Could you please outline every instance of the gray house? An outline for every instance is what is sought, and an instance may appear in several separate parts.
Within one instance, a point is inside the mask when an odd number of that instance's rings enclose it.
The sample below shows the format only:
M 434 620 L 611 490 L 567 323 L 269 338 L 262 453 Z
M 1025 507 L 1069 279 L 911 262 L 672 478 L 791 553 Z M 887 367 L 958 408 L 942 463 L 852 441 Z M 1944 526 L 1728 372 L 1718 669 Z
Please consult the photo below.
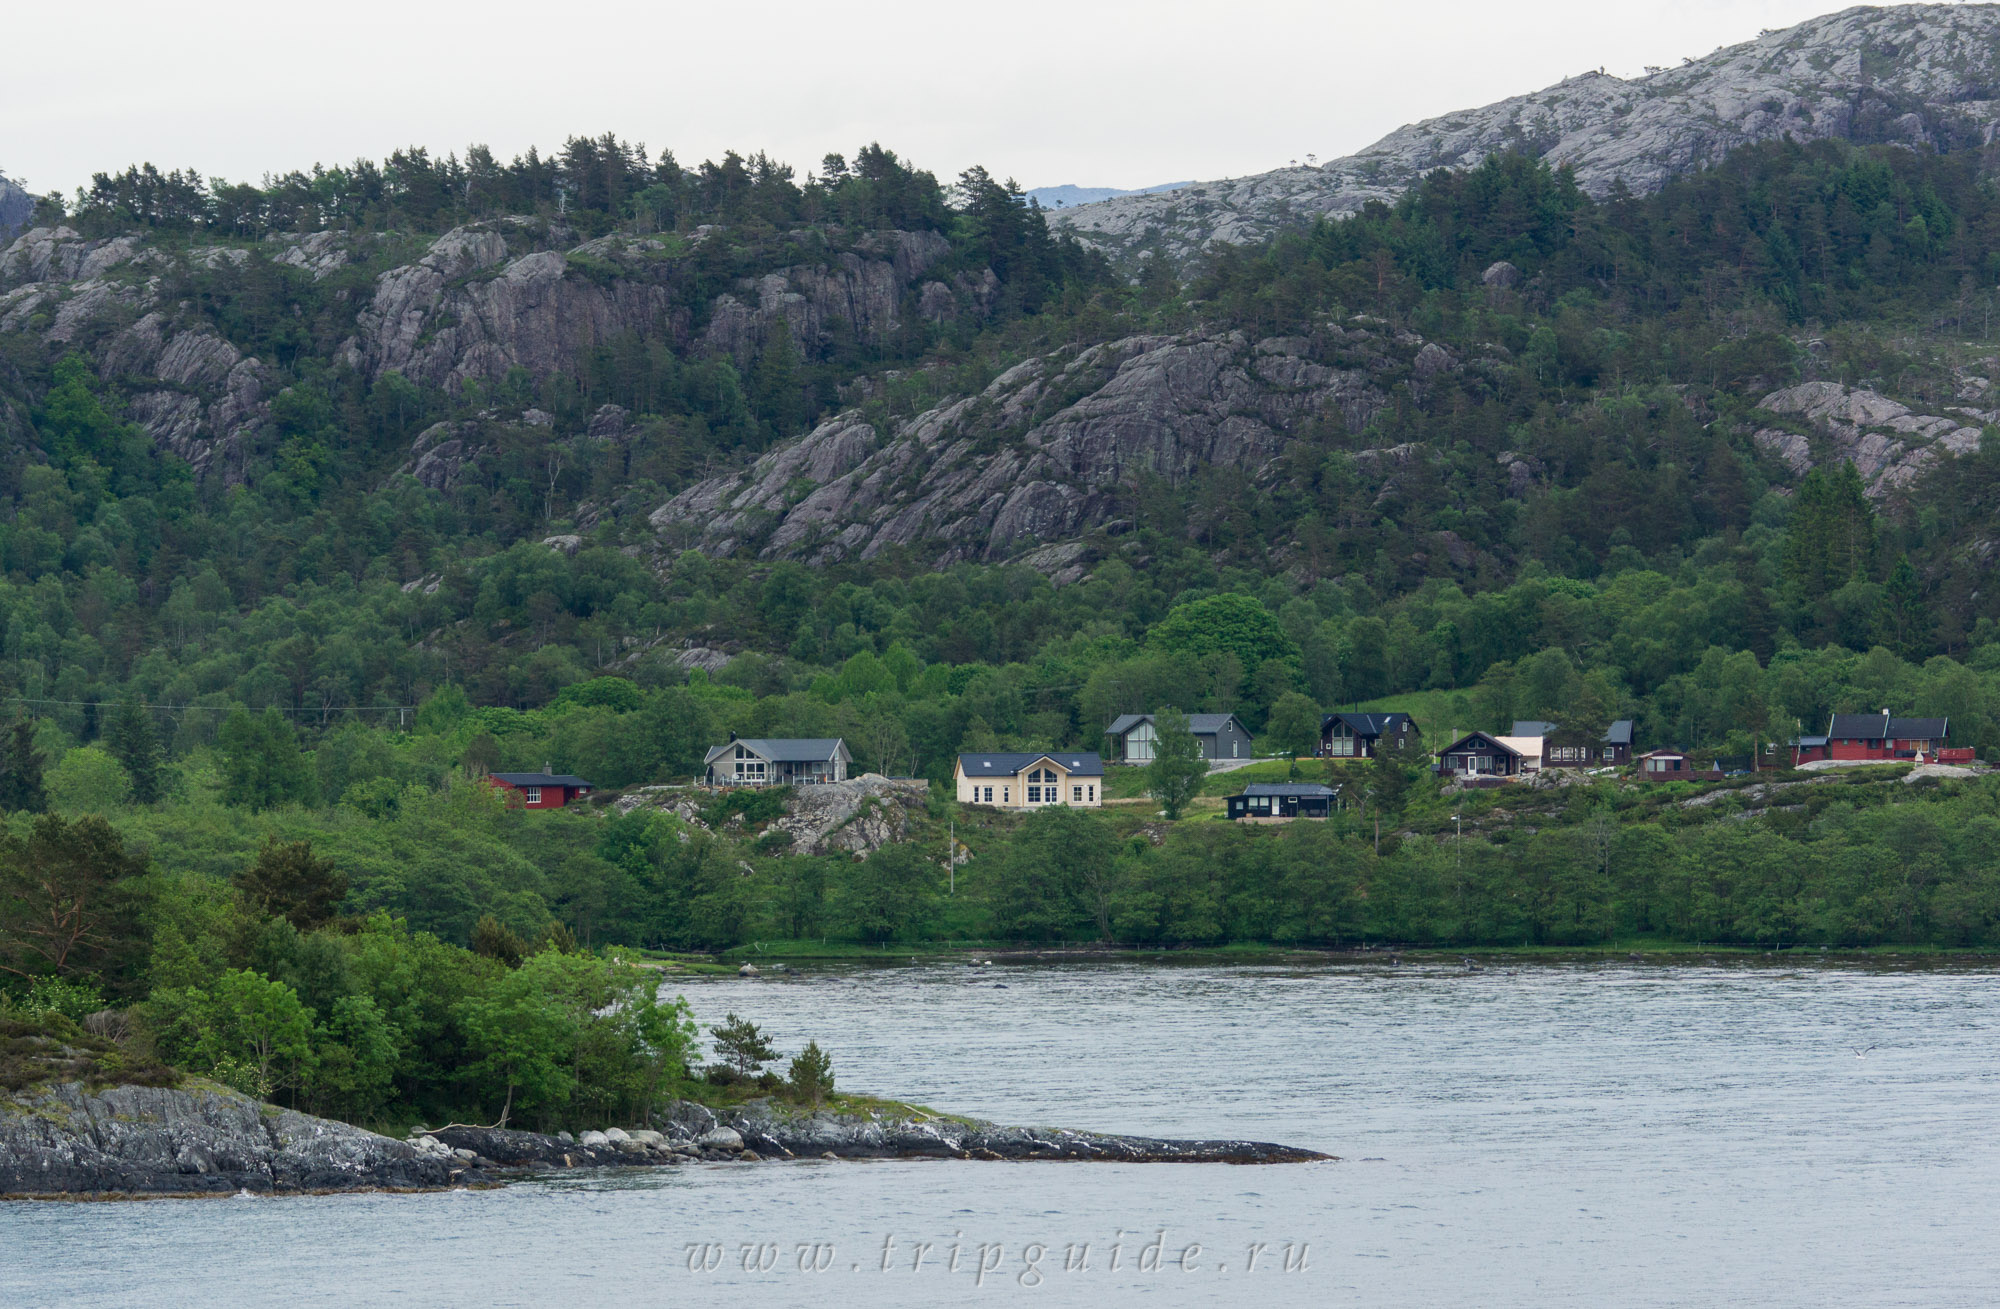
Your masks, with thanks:
M 1186 714 L 1190 730 L 1200 744 L 1203 756 L 1209 759 L 1252 758 L 1251 734 L 1232 713 Z M 1121 715 L 1107 729 L 1105 735 L 1106 753 L 1109 759 L 1134 764 L 1151 763 L 1155 757 L 1158 737 L 1154 713 Z
M 852 757 L 842 739 L 734 739 L 709 751 L 706 757 L 706 778 L 708 785 L 785 785 L 845 781 Z

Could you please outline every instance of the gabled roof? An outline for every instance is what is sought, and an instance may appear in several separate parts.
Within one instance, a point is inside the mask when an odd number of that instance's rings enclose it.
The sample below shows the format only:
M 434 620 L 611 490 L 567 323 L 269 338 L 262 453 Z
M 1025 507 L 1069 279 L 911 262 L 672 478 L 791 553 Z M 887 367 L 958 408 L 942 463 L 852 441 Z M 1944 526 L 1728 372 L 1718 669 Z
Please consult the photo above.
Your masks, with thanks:
M 706 755 L 705 762 L 711 762 L 731 752 L 736 745 L 743 745 L 770 762 L 823 762 L 832 760 L 838 752 L 845 750 L 843 738 L 742 738 L 713 748 Z
M 1217 735 L 1236 717 L 1233 713 L 1186 714 L 1190 732 L 1195 735 Z M 1115 737 L 1122 736 L 1142 723 L 1156 722 L 1156 715 L 1151 713 L 1122 714 L 1106 730 L 1106 735 Z M 1248 732 L 1237 719 L 1239 729 Z
M 1467 734 L 1439 753 L 1449 754 L 1468 749 L 1479 749 L 1481 745 L 1493 747 L 1500 751 L 1520 757 L 1524 752 L 1508 744 L 1504 739 L 1487 733 L 1475 731 Z
M 1602 738 L 1605 744 L 1631 746 L 1634 742 L 1634 721 L 1627 719 L 1613 721 Z
M 1557 731 L 1558 724 L 1541 720 L 1515 720 L 1510 731 L 1506 735 L 1513 737 L 1545 737 Z
M 1830 737 L 1870 740 L 1893 739 L 1917 739 L 1940 740 L 1948 736 L 1948 718 L 1899 718 L 1884 714 L 1833 714 L 1826 734 Z
M 982 752 L 978 753 L 962 753 L 958 756 L 960 772 L 967 777 L 1011 777 L 1029 769 L 1039 761 L 1047 760 L 1068 774 L 1076 776 L 1102 776 L 1103 765 L 1099 755 L 1092 752 Z
M 1322 733 L 1326 732 L 1336 721 L 1344 723 L 1355 736 L 1376 738 L 1399 731 L 1402 725 L 1413 721 L 1408 713 L 1398 711 L 1375 713 L 1345 712 L 1326 715 L 1322 722 Z
M 1245 796 L 1259 796 L 1305 798 L 1332 798 L 1336 793 L 1334 789 L 1323 784 L 1258 784 L 1248 784 L 1241 794 Z
M 530 786 L 590 788 L 593 784 L 579 777 L 538 772 L 530 773 L 495 773 L 488 774 L 492 779 L 515 787 L 526 787 Z

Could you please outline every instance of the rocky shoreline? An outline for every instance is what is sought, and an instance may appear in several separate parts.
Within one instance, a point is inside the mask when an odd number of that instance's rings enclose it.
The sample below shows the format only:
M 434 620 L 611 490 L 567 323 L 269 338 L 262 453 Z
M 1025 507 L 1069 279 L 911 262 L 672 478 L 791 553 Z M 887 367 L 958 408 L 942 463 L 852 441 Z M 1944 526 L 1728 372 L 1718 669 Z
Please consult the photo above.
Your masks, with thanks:
M 720 1110 L 678 1101 L 657 1129 L 611 1129 L 574 1136 L 456 1125 L 414 1134 L 404 1141 L 273 1106 L 212 1083 L 191 1082 L 179 1088 L 119 1086 L 95 1089 L 68 1081 L 0 1100 L 0 1198 L 313 1193 L 360 1190 L 428 1190 L 496 1184 L 530 1175 L 580 1170 L 815 1159 L 939 1159 L 1264 1164 L 1318 1161 L 1330 1156 L 1284 1145 L 1238 1140 L 1177 1140 L 1001 1126 L 881 1102 L 808 1111 L 766 1099 Z

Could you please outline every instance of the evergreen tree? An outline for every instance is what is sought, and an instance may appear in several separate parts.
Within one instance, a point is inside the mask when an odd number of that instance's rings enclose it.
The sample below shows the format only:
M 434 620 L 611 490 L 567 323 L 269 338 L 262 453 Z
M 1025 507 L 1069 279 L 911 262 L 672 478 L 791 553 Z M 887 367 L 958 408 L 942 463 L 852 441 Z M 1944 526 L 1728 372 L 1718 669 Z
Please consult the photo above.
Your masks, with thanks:
M 1921 583 L 1906 555 L 1892 569 L 1877 606 L 1875 621 L 1876 640 L 1903 658 L 1914 662 L 1922 659 L 1933 644 L 1935 628 L 1934 618 L 1924 600 Z
M 348 888 L 348 878 L 337 870 L 332 860 L 315 856 L 309 841 L 284 843 L 269 837 L 255 862 L 235 875 L 235 884 L 249 902 L 266 914 L 284 918 L 301 931 L 310 931 L 331 921 Z
M 1848 460 L 1831 476 L 1815 468 L 1807 473 L 1796 491 L 1787 533 L 1785 562 L 1787 577 L 1805 601 L 1817 601 L 1855 579 L 1869 577 L 1873 572 L 1877 539 L 1876 519 L 1855 466 Z
M 8 731 L 4 763 L 4 774 L 0 774 L 0 811 L 40 813 L 48 807 L 44 783 L 46 757 L 36 746 L 37 721 L 18 714 Z
M 134 803 L 145 805 L 156 803 L 160 795 L 159 761 L 160 749 L 148 715 L 129 695 L 119 702 L 111 721 L 106 742 L 131 779 L 131 797 Z
M 779 1056 L 757 1025 L 729 1012 L 724 1023 L 709 1028 L 715 1039 L 716 1052 L 730 1068 L 742 1077 L 754 1077 L 766 1063 Z
M 228 717 L 218 735 L 224 763 L 225 802 L 261 810 L 288 803 L 309 804 L 315 797 L 314 777 L 290 724 L 276 708 L 268 708 L 263 715 L 253 717 L 247 710 L 238 709 Z

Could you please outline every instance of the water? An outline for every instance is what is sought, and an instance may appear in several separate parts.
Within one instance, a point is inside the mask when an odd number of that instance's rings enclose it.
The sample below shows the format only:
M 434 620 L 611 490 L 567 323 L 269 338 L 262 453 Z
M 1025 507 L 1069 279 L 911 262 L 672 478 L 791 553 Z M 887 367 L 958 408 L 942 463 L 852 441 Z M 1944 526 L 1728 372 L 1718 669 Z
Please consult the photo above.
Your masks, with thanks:
M 533 1183 L 481 1194 L 0 1205 L 0 1305 L 633 1304 L 928 1305 L 974 1297 L 1064 1304 L 1457 1305 L 1988 1305 L 2000 1300 L 2000 1147 L 1994 1133 L 2000 990 L 1989 968 L 1667 967 L 1616 964 L 1450 967 L 931 966 L 686 983 L 705 1021 L 731 1010 L 764 1024 L 788 1050 L 812 1036 L 833 1052 L 841 1084 L 1000 1120 L 1159 1134 L 1254 1137 L 1317 1147 L 1343 1163 L 1281 1167 L 905 1162 L 696 1167 L 624 1179 Z M 1089 1242 L 1089 1268 L 1064 1272 L 1064 1247 Z

